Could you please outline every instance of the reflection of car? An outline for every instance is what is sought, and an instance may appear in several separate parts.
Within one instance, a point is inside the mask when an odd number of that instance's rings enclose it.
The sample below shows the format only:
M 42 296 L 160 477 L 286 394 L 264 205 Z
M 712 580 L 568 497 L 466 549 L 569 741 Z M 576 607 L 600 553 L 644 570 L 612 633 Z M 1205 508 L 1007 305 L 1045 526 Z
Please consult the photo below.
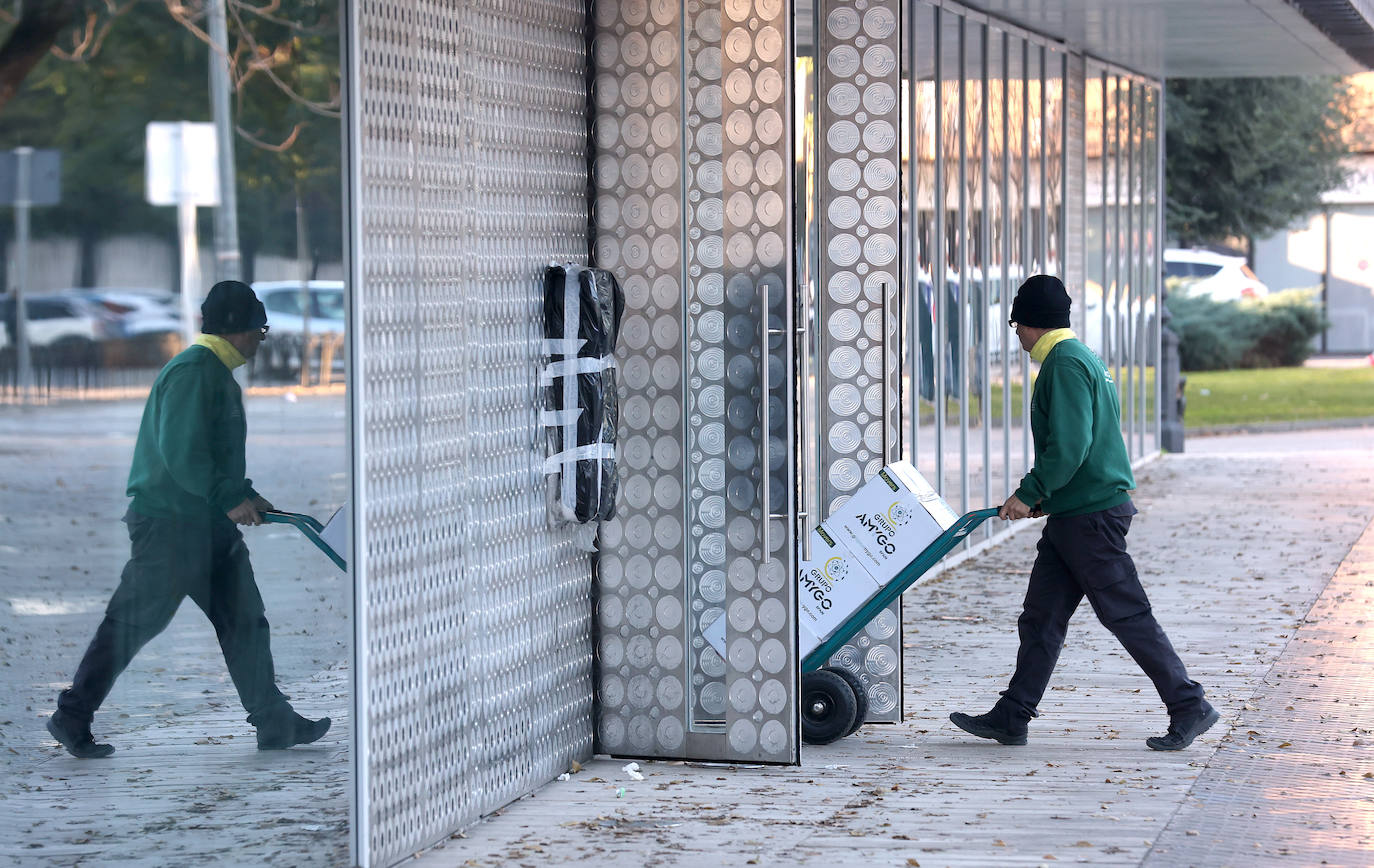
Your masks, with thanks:
M 1014 360 L 1022 351 L 1019 341 L 1008 325 L 1012 299 L 1022 280 L 1020 266 L 1013 266 L 1008 281 L 1010 291 L 1006 311 L 1002 308 L 1000 292 L 1000 274 L 994 269 L 991 277 L 986 320 L 988 340 L 987 351 L 990 360 L 1000 363 L 1002 352 L 1002 332 L 1008 332 L 1007 344 Z M 1155 300 L 1151 298 L 1145 300 L 1143 309 L 1144 323 L 1140 323 L 1137 318 L 1141 311 L 1138 303 L 1122 299 L 1115 315 L 1107 318 L 1106 326 L 1112 352 L 1119 358 L 1128 351 L 1120 342 L 1136 338 L 1136 329 L 1144 327 L 1149 364 L 1153 362 L 1154 354 L 1150 337 L 1154 324 Z M 1085 285 L 1082 299 L 1073 301 L 1072 321 L 1080 339 L 1101 357 L 1106 358 L 1108 349 L 1103 339 L 1103 294 L 1101 285 L 1089 279 Z
M 1269 294 L 1269 289 L 1246 264 L 1245 257 L 1225 255 L 1202 249 L 1168 248 L 1163 253 L 1166 277 L 1175 279 L 1179 285 L 1177 291 L 1191 295 L 1202 295 L 1217 301 L 1237 301 L 1241 299 L 1262 297 Z
M 128 338 L 151 333 L 170 332 L 178 333 L 181 329 L 179 303 L 179 296 L 169 291 L 145 289 L 113 288 L 72 289 L 65 294 L 85 299 L 100 306 L 115 315 L 119 337 Z
M 299 371 L 305 349 L 304 341 L 307 324 L 302 303 L 303 295 L 308 293 L 310 299 L 308 329 L 312 338 L 328 335 L 343 335 L 345 328 L 345 299 L 343 282 L 336 280 L 306 280 L 304 294 L 301 281 L 256 282 L 253 289 L 266 308 L 270 331 L 258 353 L 257 368 L 271 373 L 290 377 Z M 333 369 L 343 369 L 343 354 L 336 351 L 332 365 Z
M 1002 305 L 1003 291 L 1002 268 L 998 266 L 990 267 L 987 288 L 983 287 L 980 270 L 974 268 L 969 275 L 972 286 L 971 297 L 976 301 L 980 299 L 987 305 L 987 354 L 991 360 L 1000 360 L 1002 352 L 1002 334 L 1010 331 L 1008 324 L 1012 302 L 1018 289 L 1026 276 L 1020 265 L 1007 266 L 1006 283 L 1006 310 Z M 1009 333 L 1008 345 L 1013 357 L 1021 350 L 1014 333 Z M 971 322 L 971 326 L 976 328 L 977 324 Z
M 1114 299 L 1116 314 L 1106 316 L 1107 341 L 1103 341 L 1103 291 L 1101 285 L 1089 279 L 1085 286 L 1083 309 L 1083 333 L 1080 337 L 1087 346 L 1106 361 L 1109 357 L 1119 362 L 1142 348 L 1127 346 L 1125 342 L 1144 339 L 1145 364 L 1154 364 L 1156 356 L 1154 338 L 1156 302 L 1153 296 L 1144 300 L 1143 309 L 1138 299 Z
M 26 296 L 26 331 L 33 362 L 37 365 L 92 366 L 101 362 L 101 342 L 119 334 L 115 314 L 79 296 Z M 0 296 L 0 318 L 3 322 L 8 345 L 4 351 L 8 358 L 17 349 L 17 306 L 13 294 Z
M 173 292 L 147 289 L 97 288 L 70 290 L 66 294 L 93 303 L 113 315 L 113 332 L 105 342 L 105 361 L 112 365 L 161 365 L 182 348 L 181 322 L 178 296 Z

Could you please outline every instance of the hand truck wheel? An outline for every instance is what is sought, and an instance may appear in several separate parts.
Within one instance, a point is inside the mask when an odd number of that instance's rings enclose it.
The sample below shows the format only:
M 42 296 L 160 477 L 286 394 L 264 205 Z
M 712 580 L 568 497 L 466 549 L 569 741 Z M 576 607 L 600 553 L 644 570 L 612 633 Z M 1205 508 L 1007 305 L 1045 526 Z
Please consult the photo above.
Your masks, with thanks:
M 851 735 L 859 730 L 866 721 L 870 705 L 868 690 L 859 675 L 851 670 L 840 666 L 825 667 L 824 669 L 838 674 L 848 683 L 856 698 L 856 713 L 855 720 L 848 731 L 843 734 L 846 736 Z
M 831 743 L 845 736 L 851 729 L 857 716 L 858 702 L 855 692 L 844 677 L 829 668 L 803 673 L 801 681 L 801 718 L 803 743 L 821 745 Z

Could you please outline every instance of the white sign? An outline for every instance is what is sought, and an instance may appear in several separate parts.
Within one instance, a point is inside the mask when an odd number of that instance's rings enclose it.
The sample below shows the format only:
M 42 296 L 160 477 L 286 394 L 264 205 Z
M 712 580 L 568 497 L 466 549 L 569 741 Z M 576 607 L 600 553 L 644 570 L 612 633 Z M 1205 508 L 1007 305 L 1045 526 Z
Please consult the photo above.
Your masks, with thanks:
M 217 150 L 214 123 L 150 122 L 146 127 L 145 198 L 152 205 L 219 205 Z

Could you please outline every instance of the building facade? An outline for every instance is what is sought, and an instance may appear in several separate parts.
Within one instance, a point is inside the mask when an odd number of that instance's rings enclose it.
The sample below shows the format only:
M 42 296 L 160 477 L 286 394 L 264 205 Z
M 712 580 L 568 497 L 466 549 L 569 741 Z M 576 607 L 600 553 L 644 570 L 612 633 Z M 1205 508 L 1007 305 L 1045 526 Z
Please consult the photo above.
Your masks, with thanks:
M 1028 401 L 1033 373 L 1006 327 L 1011 294 L 1026 275 L 1060 275 L 1075 297 L 1074 326 L 1111 367 L 1122 396 L 1123 432 L 1136 460 L 1157 452 L 1159 403 L 1152 368 L 1158 345 L 1163 75 L 1343 72 L 1357 65 L 1321 24 L 1333 4 L 1056 2 L 973 6 L 923 0 L 545 0 L 452 5 L 368 0 L 348 6 L 345 40 L 354 584 L 354 860 L 389 865 L 543 783 L 592 750 L 623 756 L 765 763 L 801 762 L 794 572 L 809 532 L 889 460 L 911 460 L 959 512 L 1001 502 L 1030 464 Z M 555 260 L 598 265 L 615 273 L 627 296 L 619 343 L 619 500 L 592 556 L 546 517 L 539 378 L 543 267 Z M 835 656 L 868 684 L 872 720 L 901 721 L 901 615 L 895 604 Z M 726 654 L 718 654 L 701 635 L 723 617 Z

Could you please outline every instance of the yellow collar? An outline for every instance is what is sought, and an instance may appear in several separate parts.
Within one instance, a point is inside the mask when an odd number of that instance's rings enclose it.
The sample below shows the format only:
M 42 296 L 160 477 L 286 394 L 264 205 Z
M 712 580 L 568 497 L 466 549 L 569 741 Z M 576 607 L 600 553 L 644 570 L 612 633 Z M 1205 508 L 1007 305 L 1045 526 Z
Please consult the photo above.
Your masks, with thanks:
M 244 356 L 226 339 L 219 335 L 207 334 L 202 334 L 194 341 L 193 345 L 206 347 L 212 351 L 226 367 L 232 370 L 246 363 Z
M 1069 328 L 1059 328 L 1046 333 L 1039 338 L 1030 351 L 1031 358 L 1038 363 L 1043 363 L 1052 349 L 1062 341 L 1076 338 L 1076 334 Z

